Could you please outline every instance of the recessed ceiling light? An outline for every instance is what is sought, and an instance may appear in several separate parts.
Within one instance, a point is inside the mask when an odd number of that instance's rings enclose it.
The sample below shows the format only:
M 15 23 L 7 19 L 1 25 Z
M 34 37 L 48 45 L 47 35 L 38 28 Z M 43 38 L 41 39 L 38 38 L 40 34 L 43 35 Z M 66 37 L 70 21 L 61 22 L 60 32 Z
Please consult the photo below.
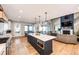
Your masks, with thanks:
M 23 13 L 23 10 L 19 10 L 20 13 Z
M 21 18 L 21 16 L 18 16 L 18 18 Z

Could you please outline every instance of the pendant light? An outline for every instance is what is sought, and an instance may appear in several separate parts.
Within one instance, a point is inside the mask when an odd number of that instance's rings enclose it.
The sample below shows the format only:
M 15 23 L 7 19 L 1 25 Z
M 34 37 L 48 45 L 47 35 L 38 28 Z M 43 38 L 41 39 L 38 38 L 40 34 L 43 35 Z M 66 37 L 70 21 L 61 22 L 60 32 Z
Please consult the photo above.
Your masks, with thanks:
M 34 32 L 37 33 L 37 32 L 36 28 L 37 30 L 36 21 L 37 18 L 35 16 L 35 21 L 34 25 L 35 23 L 34 28 Z
M 45 22 L 47 19 L 47 12 L 45 12 Z
M 39 25 L 40 23 L 40 16 L 38 16 L 39 18 Z
M 36 16 L 35 18 L 35 25 L 36 23 Z
M 39 18 L 39 25 L 38 23 L 39 29 L 39 33 L 41 30 L 41 22 L 40 24 L 41 20 L 40 22 L 40 16 L 38 16 Z
M 45 12 L 45 25 L 47 22 L 47 12 Z
M 47 12 L 45 12 L 45 21 L 44 26 L 47 26 Z M 46 33 L 47 29 L 46 31 L 45 29 L 45 35 Z

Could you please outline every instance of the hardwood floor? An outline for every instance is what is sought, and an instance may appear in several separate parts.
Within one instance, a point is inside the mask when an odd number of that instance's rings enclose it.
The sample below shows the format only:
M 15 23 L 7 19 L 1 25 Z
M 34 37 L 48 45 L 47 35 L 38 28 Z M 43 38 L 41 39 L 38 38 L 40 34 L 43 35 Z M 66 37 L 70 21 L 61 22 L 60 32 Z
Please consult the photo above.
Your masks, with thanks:
M 21 37 L 19 38 L 15 38 L 12 44 L 11 45 L 10 49 L 9 50 L 9 55 L 35 55 L 39 54 L 31 45 L 31 44 L 27 42 L 27 37 Z
M 9 49 L 9 55 L 39 55 L 39 53 L 34 49 L 30 43 L 28 43 L 27 38 L 28 37 L 21 37 L 19 38 L 15 38 L 13 39 L 13 43 L 12 43 L 10 48 Z M 76 45 L 72 44 L 67 44 L 63 43 L 53 40 L 52 47 L 53 45 L 53 53 L 50 54 L 53 55 L 79 55 L 79 44 Z
M 67 44 L 56 41 L 53 41 L 53 45 L 54 51 L 52 54 L 57 55 L 79 55 L 79 44 L 75 45 L 76 44 Z

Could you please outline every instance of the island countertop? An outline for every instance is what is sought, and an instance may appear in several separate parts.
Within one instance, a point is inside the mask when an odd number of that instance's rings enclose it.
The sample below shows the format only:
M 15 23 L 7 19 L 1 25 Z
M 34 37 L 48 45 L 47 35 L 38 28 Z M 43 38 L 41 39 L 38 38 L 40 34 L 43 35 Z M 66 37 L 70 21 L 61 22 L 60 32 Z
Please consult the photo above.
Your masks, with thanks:
M 40 40 L 45 41 L 51 40 L 57 38 L 54 36 L 41 34 L 39 35 L 37 35 L 34 33 L 30 34 L 28 34 Z

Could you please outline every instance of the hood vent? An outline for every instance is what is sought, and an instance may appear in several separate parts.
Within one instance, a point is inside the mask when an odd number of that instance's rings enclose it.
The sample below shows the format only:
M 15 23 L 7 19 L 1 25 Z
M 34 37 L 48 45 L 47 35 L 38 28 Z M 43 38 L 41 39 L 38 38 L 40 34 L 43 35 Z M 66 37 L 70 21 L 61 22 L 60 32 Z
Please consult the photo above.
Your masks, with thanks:
M 7 22 L 8 20 L 3 11 L 0 11 L 0 22 Z
M 5 14 L 1 5 L 0 6 L 0 22 L 7 22 L 8 20 Z
M 7 22 L 2 18 L 0 18 L 0 22 L 4 22 L 2 23 Z

